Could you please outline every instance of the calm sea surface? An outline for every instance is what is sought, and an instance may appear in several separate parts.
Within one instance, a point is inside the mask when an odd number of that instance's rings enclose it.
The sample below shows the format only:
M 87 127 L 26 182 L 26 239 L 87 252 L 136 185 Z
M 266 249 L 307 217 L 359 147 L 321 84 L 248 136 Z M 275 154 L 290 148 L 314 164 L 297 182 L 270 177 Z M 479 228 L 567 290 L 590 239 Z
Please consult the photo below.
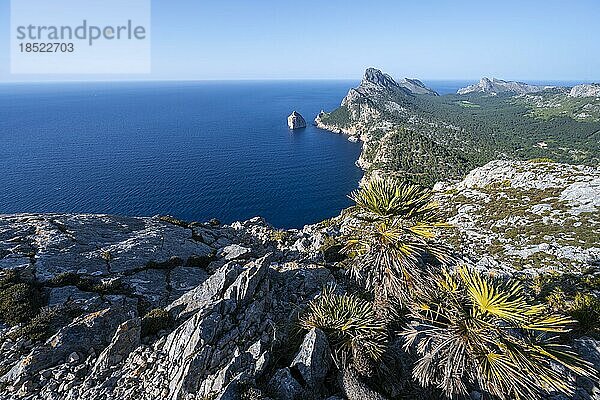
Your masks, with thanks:
M 346 195 L 355 188 L 362 174 L 354 164 L 360 153 L 360 144 L 348 142 L 344 137 L 317 129 L 310 123 L 321 109 L 334 109 L 355 82 L 296 82 L 125 83 L 13 84 L 0 86 L 0 213 L 33 212 L 82 212 L 139 215 L 169 214 L 186 220 L 205 220 L 215 217 L 227 222 L 261 215 L 277 227 L 297 227 L 333 216 L 350 203 Z M 287 116 L 294 110 L 300 111 L 310 125 L 305 129 L 292 132 L 287 127 Z
M 341 209 L 349 205 L 347 194 L 356 188 L 362 173 L 354 164 L 360 153 L 360 144 L 348 142 L 345 137 L 319 130 L 311 122 L 321 109 L 330 110 L 336 108 L 349 89 L 359 83 L 350 81 L 282 82 L 188 82 L 17 84 L 0 85 L 0 213 L 35 212 L 80 212 L 140 215 L 168 214 L 187 220 L 205 220 L 215 217 L 226 223 L 261 215 L 277 227 L 300 227 L 338 214 Z M 306 129 L 290 132 L 285 119 L 294 110 L 300 111 L 310 125 Z M 441 94 L 453 92 L 471 82 L 461 81 L 426 81 Z

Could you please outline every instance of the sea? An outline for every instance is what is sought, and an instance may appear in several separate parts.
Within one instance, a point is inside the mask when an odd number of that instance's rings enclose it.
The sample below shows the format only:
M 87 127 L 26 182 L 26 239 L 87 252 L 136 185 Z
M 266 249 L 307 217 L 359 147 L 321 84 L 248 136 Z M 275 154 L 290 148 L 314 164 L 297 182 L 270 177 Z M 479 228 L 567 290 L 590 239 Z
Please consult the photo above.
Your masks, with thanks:
M 356 81 L 197 81 L 179 82 L 13 83 L 0 85 L 0 213 L 102 213 L 137 216 L 170 215 L 187 221 L 205 221 L 214 217 L 225 223 L 261 216 L 277 228 L 297 228 L 332 217 L 351 204 L 348 195 L 357 188 L 363 172 L 355 165 L 362 145 L 348 141 L 346 137 L 318 129 L 311 123 L 320 110 L 334 110 Z M 451 93 L 471 82 L 463 81 L 431 81 L 426 83 L 442 94 Z M 309 125 L 304 129 L 292 131 L 287 128 L 287 117 L 294 109 L 303 115 Z

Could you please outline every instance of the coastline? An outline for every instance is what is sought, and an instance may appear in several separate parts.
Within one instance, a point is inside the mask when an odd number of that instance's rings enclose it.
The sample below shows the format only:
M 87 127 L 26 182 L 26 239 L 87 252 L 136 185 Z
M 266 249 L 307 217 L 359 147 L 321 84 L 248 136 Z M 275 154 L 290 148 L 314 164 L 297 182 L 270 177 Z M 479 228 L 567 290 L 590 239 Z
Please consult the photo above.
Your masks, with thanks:
M 352 126 L 348 128 L 344 128 L 337 126 L 323 123 L 320 116 L 326 113 L 322 111 L 314 118 L 314 125 L 318 128 L 333 133 L 347 136 L 347 140 L 351 142 L 361 142 L 361 152 L 358 158 L 355 162 L 355 165 L 363 171 L 363 175 L 359 182 L 359 187 L 365 184 L 367 177 L 367 172 L 370 167 L 371 163 L 367 162 L 364 157 L 365 151 L 368 144 L 367 136 L 363 135 L 356 127 Z

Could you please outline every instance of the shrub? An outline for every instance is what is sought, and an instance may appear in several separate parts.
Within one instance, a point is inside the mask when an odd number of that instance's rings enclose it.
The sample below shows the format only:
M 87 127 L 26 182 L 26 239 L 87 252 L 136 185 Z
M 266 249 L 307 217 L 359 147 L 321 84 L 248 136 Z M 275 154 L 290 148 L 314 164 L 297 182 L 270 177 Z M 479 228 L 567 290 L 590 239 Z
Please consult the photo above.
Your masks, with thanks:
M 59 328 L 69 323 L 76 317 L 82 314 L 82 310 L 67 304 L 62 306 L 48 307 L 44 307 L 40 309 L 40 312 L 16 332 L 14 334 L 14 338 L 26 337 L 34 341 L 41 341 L 46 339 L 53 335 Z
M 55 276 L 46 284 L 51 287 L 75 286 L 80 290 L 87 292 L 95 292 L 95 293 L 108 295 L 113 294 L 129 294 L 130 290 L 128 289 L 120 278 L 106 279 L 101 279 L 90 277 L 81 276 L 72 272 L 66 272 Z
M 0 290 L 6 289 L 7 288 L 19 282 L 19 275 L 17 271 L 15 270 L 6 270 L 0 272 Z
M 543 158 L 535 158 L 528 160 L 529 162 L 534 163 L 555 163 L 556 161 L 550 158 L 545 158 L 541 157 Z
M 36 285 L 29 283 L 22 282 L 10 285 L 7 284 L 0 292 L 0 318 L 10 325 L 14 325 L 28 321 L 36 315 L 43 304 L 43 294 Z
M 161 308 L 157 308 L 150 311 L 142 318 L 141 323 L 141 336 L 144 337 L 156 334 L 160 331 L 168 328 L 171 324 L 171 318 L 169 312 Z
M 163 216 L 159 216 L 159 220 L 163 222 L 165 222 L 178 226 L 185 228 L 188 228 L 190 224 L 185 221 L 182 220 L 169 215 L 165 215 Z
M 75 273 L 71 272 L 65 272 L 55 276 L 51 278 L 49 282 L 48 281 L 49 286 L 55 287 L 72 286 L 79 286 L 81 283 L 81 279 L 79 275 Z
M 410 308 L 411 322 L 402 333 L 406 340 L 405 349 L 415 349 L 421 357 L 414 365 L 413 376 L 421 385 L 439 387 L 450 397 L 468 395 L 469 387 L 477 384 L 485 392 L 502 399 L 538 399 L 548 391 L 562 392 L 568 395 L 573 392 L 573 385 L 559 369 L 553 368 L 553 364 L 559 364 L 578 375 L 591 376 L 595 373 L 591 364 L 579 359 L 577 355 L 567 347 L 558 343 L 558 335 L 568 331 L 573 321 L 567 317 L 550 313 L 545 306 L 530 304 L 524 296 L 521 286 L 515 282 L 505 282 L 482 276 L 466 267 L 453 274 L 446 272 L 439 276 L 431 276 L 428 283 Z
M 583 334 L 596 336 L 600 335 L 600 299 L 590 294 L 577 293 L 572 303 L 569 308 L 569 313 L 578 323 L 578 331 Z
M 281 229 L 277 229 L 270 232 L 270 238 L 272 241 L 279 242 L 281 243 L 286 241 L 290 236 L 290 234 L 288 231 Z
M 114 278 L 116 279 L 103 280 L 97 283 L 90 283 L 90 287 L 89 291 L 95 292 L 95 293 L 108 295 L 115 294 L 128 294 L 129 292 L 123 283 L 119 278 Z
M 387 339 L 386 328 L 384 323 L 376 318 L 372 305 L 367 301 L 351 294 L 335 294 L 332 287 L 324 290 L 321 295 L 309 303 L 307 309 L 300 318 L 301 326 L 306 329 L 319 328 L 325 332 L 330 342 L 336 362 L 341 366 L 345 366 L 360 353 L 366 355 L 373 360 L 379 360 L 385 351 Z

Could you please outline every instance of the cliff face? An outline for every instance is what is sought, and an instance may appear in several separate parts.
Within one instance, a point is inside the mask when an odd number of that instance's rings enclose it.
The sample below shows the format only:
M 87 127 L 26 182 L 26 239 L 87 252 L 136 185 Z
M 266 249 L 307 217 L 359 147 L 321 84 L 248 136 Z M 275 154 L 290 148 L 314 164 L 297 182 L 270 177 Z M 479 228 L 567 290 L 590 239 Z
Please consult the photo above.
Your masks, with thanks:
M 428 95 L 439 96 L 439 94 L 432 89 L 426 86 L 418 79 L 414 79 L 404 78 L 398 84 L 407 89 L 414 94 L 423 94 Z
M 569 93 L 569 97 L 600 97 L 600 84 L 596 83 L 594 84 L 583 84 L 574 86 Z
M 303 117 L 297 111 L 293 111 L 291 115 L 289 116 L 288 117 L 288 125 L 289 129 L 293 129 L 291 130 L 304 128 L 306 127 L 306 123 Z
M 572 164 L 599 165 L 600 106 L 596 97 L 577 98 L 569 97 L 567 88 L 550 88 L 505 81 L 486 79 L 463 93 L 474 93 L 467 97 L 452 94 L 441 96 L 415 95 L 381 71 L 369 69 L 358 87 L 351 89 L 338 108 L 330 112 L 320 112 L 315 121 L 318 127 L 335 132 L 349 135 L 350 140 L 363 142 L 363 150 L 357 164 L 365 170 L 365 179 L 377 175 L 391 175 L 423 185 L 432 186 L 440 180 L 461 179 L 472 169 L 495 159 L 525 160 L 539 158 L 546 158 Z
M 532 85 L 520 82 L 499 80 L 501 79 L 483 77 L 479 83 L 460 89 L 456 92 L 459 94 L 480 93 L 486 93 L 494 95 L 503 93 L 520 94 L 534 93 L 537 92 L 552 88 L 551 86 Z
M 350 90 L 337 110 L 330 112 L 321 112 L 315 119 L 316 126 L 333 132 L 347 134 L 352 141 L 362 141 L 363 149 L 357 163 L 366 173 L 364 178 L 385 173 L 408 176 L 433 184 L 435 175 L 443 175 L 437 171 L 446 171 L 446 176 L 458 177 L 472 167 L 453 147 L 464 146 L 469 140 L 456 140 L 458 126 L 442 121 L 431 121 L 429 117 L 419 110 L 419 104 L 430 99 L 438 98 L 435 92 L 428 90 L 427 95 L 417 96 L 407 88 L 397 83 L 388 75 L 370 67 L 366 72 L 359 86 Z M 419 157 L 434 159 L 433 155 L 426 156 L 425 152 L 429 151 L 445 159 L 434 164 L 423 173 L 414 167 L 420 161 L 410 162 L 414 165 L 398 168 L 388 168 L 387 164 L 396 163 L 400 146 L 405 153 L 414 152 Z M 439 133 L 443 131 L 449 131 L 449 135 Z M 410 80 L 411 84 L 415 84 L 420 81 Z M 448 147 L 446 141 L 451 141 Z

